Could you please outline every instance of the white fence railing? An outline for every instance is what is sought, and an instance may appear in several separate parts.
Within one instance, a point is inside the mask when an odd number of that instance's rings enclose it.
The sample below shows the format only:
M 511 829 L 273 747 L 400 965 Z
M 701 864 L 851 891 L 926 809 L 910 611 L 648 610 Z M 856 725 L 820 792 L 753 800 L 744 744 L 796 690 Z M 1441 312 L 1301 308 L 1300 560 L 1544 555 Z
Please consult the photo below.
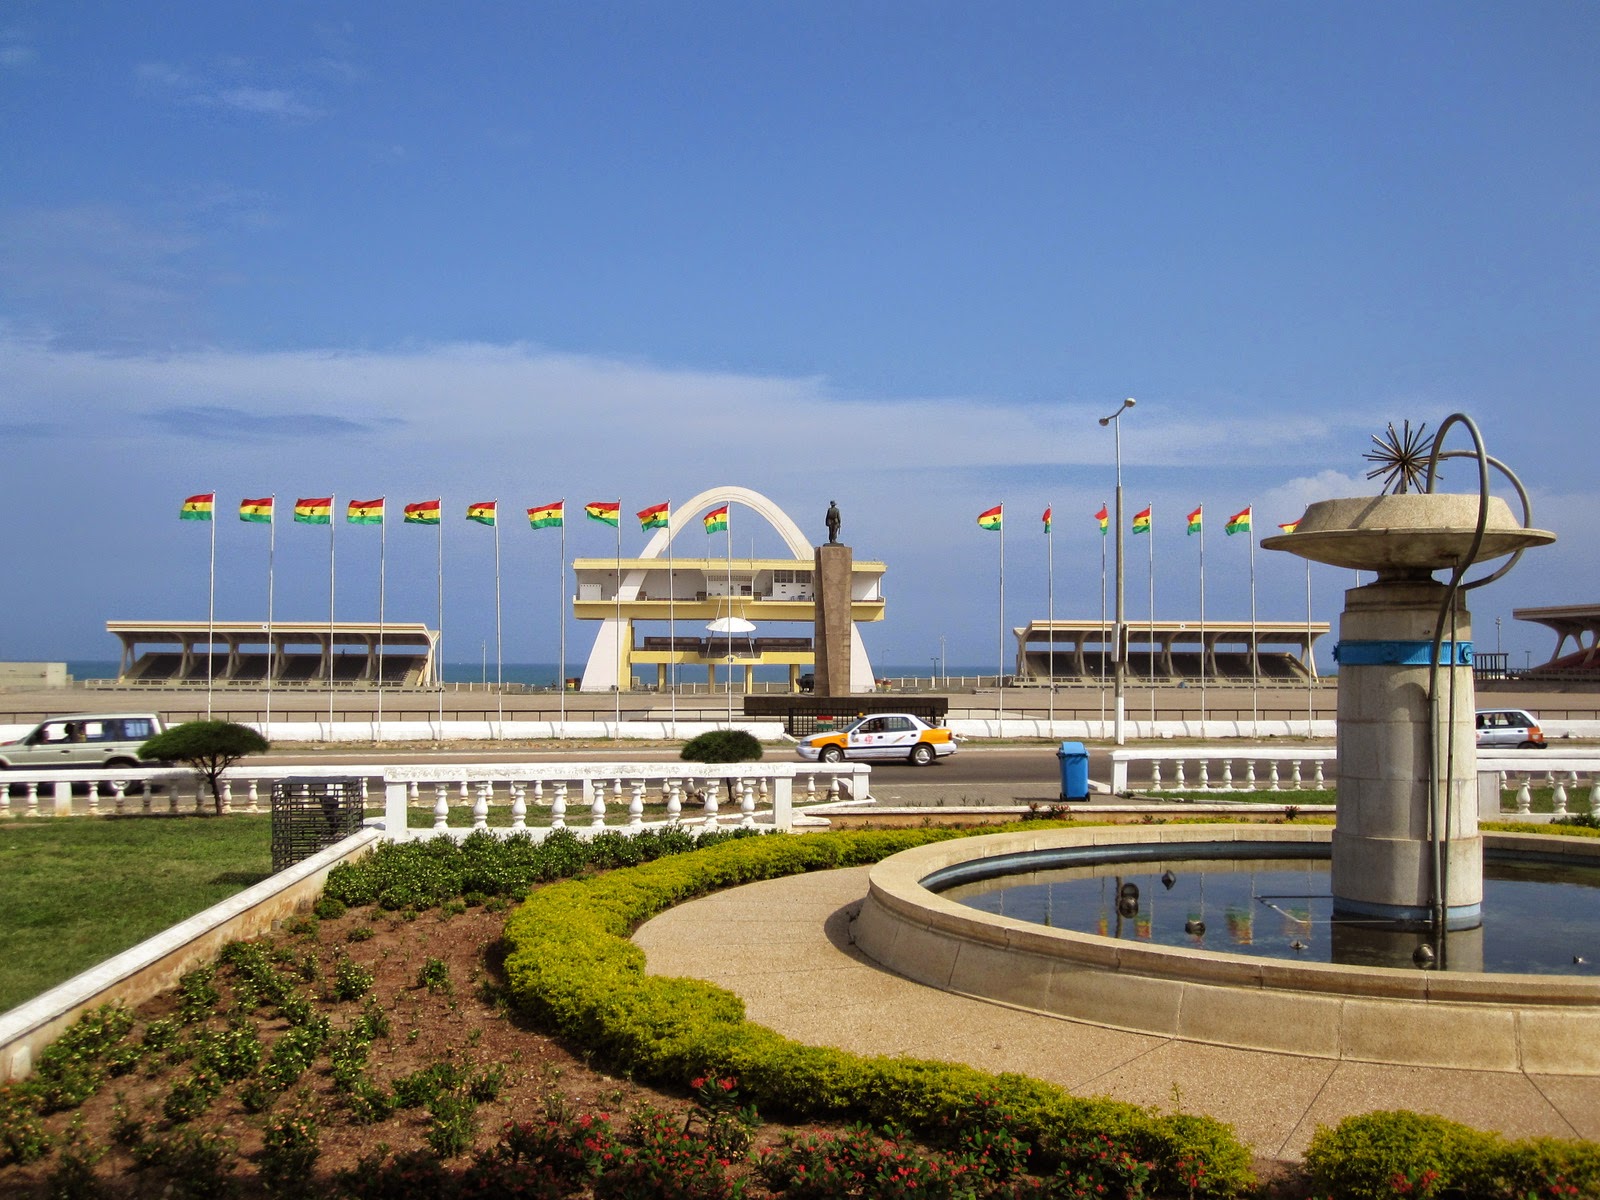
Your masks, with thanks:
M 273 785 L 285 779 L 357 778 L 364 799 L 382 790 L 387 836 L 398 839 L 423 833 L 465 833 L 476 827 L 534 831 L 547 823 L 538 810 L 547 808 L 549 827 L 640 828 L 646 805 L 661 808 L 661 818 L 650 823 L 716 824 L 727 819 L 754 825 L 756 817 L 789 828 L 793 807 L 870 798 L 870 766 L 863 764 L 750 763 L 717 765 L 666 763 L 567 763 L 447 764 L 416 766 L 365 764 L 317 767 L 237 766 L 224 773 L 220 785 L 223 812 L 269 812 Z M 9 771 L 0 776 L 0 818 L 179 813 L 212 809 L 213 799 L 195 772 L 181 767 L 102 770 Z M 429 807 L 432 822 L 420 829 L 410 827 L 410 809 Z M 451 824 L 452 811 L 465 808 L 471 825 Z
M 1337 753 L 1334 747 L 1307 747 L 1289 750 L 1255 748 L 1243 753 L 1237 748 L 1220 746 L 1113 750 L 1111 794 L 1181 792 L 1327 791 L 1330 804 L 1337 781 Z M 1556 816 L 1579 811 L 1600 813 L 1600 751 L 1599 747 L 1581 752 L 1513 751 L 1477 754 L 1477 771 L 1497 777 L 1499 793 L 1514 792 L 1516 812 L 1530 814 L 1534 790 L 1550 790 Z

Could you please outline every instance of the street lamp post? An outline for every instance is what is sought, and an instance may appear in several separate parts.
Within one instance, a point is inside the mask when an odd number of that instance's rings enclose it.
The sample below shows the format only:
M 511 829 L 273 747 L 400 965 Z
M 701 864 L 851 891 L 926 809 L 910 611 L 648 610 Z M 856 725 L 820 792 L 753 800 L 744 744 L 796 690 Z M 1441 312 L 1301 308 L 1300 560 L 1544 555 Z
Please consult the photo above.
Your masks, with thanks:
M 1114 506 L 1115 536 L 1114 542 L 1115 604 L 1113 636 L 1114 699 L 1114 740 L 1117 745 L 1125 745 L 1125 685 L 1126 669 L 1124 537 L 1120 431 L 1120 416 L 1136 404 L 1131 396 L 1113 413 L 1098 420 L 1101 427 L 1112 425 L 1114 429 L 1116 473 Z

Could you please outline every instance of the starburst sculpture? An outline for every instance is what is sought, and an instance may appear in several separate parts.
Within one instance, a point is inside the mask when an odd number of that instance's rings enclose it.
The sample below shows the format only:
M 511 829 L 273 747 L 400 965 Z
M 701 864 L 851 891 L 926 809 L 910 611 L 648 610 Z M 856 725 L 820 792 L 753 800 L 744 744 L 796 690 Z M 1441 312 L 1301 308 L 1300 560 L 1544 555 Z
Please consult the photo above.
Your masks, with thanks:
M 1423 477 L 1435 440 L 1426 433 L 1426 422 L 1413 432 L 1407 419 L 1399 433 L 1390 422 L 1384 434 L 1371 436 L 1377 450 L 1365 453 L 1363 458 L 1378 465 L 1365 476 L 1370 480 L 1383 477 L 1385 493 L 1399 494 L 1422 490 Z

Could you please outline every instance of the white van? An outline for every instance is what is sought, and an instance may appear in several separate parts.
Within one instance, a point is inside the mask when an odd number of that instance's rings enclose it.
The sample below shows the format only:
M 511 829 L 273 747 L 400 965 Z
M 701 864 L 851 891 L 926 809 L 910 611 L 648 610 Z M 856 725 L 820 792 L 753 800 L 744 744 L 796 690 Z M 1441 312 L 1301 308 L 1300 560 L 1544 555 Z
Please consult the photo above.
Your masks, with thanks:
M 19 739 L 0 743 L 0 769 L 49 769 L 55 767 L 134 767 L 160 764 L 143 761 L 138 752 L 144 742 L 166 729 L 159 715 L 148 713 L 96 714 L 61 715 L 44 721 Z

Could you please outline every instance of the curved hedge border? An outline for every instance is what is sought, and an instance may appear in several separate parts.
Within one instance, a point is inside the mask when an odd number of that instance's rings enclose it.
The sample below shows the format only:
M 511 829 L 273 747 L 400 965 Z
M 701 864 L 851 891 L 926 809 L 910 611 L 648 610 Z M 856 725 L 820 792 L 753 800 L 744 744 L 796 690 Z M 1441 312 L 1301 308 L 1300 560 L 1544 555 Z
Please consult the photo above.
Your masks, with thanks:
M 767 1112 L 811 1119 L 866 1117 L 934 1137 L 985 1095 L 1016 1117 L 1015 1132 L 1047 1155 L 1066 1153 L 1103 1134 L 1154 1163 L 1155 1190 L 1211 1197 L 1235 1197 L 1252 1187 L 1251 1154 L 1227 1125 L 1210 1117 L 1186 1114 L 1163 1115 L 1125 1102 L 1074 1097 L 1057 1087 L 1016 1074 L 991 1075 L 969 1067 L 903 1057 L 866 1056 L 800 1044 L 745 1019 L 742 1000 L 722 989 L 698 980 L 646 976 L 644 953 L 627 938 L 639 923 L 683 901 L 729 886 L 809 871 L 870 864 L 906 848 L 960 835 L 956 830 L 927 830 L 768 837 L 725 844 L 591 879 L 552 884 L 532 894 L 505 924 L 506 972 L 511 999 L 528 1015 L 641 1081 L 687 1087 L 692 1079 L 710 1074 L 737 1077 L 743 1095 Z

